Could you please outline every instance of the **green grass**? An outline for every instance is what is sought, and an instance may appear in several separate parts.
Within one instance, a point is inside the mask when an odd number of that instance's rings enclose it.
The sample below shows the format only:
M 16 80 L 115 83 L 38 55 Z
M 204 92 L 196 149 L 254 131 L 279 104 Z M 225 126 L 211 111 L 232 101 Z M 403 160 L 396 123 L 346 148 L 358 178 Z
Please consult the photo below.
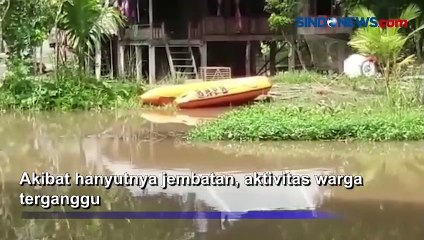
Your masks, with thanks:
M 275 83 L 283 83 L 296 84 L 313 83 L 320 82 L 318 83 L 330 82 L 332 78 L 330 77 L 332 76 L 327 76 L 311 71 L 292 71 L 288 72 L 280 72 L 275 76 L 271 80 Z
M 58 79 L 51 77 L 45 77 L 39 78 L 28 76 L 13 76 L 6 78 L 0 87 L 0 110 L 34 110 L 38 111 L 53 110 L 61 111 L 78 110 L 94 110 L 124 108 L 131 108 L 139 106 L 137 96 L 143 92 L 144 86 L 136 83 L 128 83 L 117 81 L 100 81 L 88 76 L 79 77 L 71 74 L 66 74 Z
M 255 105 L 230 112 L 211 122 L 204 123 L 190 132 L 187 140 L 213 141 L 218 140 L 253 141 L 280 140 L 347 140 L 351 139 L 379 141 L 390 140 L 419 140 L 424 139 L 424 109 L 417 107 L 407 108 L 381 105 L 377 104 L 367 106 L 355 107 L 347 105 L 303 107 L 291 105 L 265 104 Z
M 393 81 L 390 99 L 385 96 L 384 83 L 379 79 L 365 78 L 365 77 L 350 79 L 342 75 L 324 75 L 314 72 L 296 71 L 277 74 L 272 80 L 274 84 L 273 90 L 277 95 L 272 103 L 251 106 L 232 111 L 211 122 L 204 123 L 191 131 L 188 135 L 188 140 L 212 141 L 219 140 L 252 141 L 283 140 L 370 140 L 374 141 L 397 140 L 419 140 L 424 139 L 424 110 L 420 102 L 422 98 L 422 85 L 416 85 L 416 81 Z
M 311 71 L 291 71 L 289 72 L 281 72 L 272 78 L 273 83 L 277 84 L 298 85 L 310 85 L 312 84 L 325 86 L 341 88 L 352 90 L 365 91 L 369 93 L 384 93 L 384 89 L 383 80 L 373 79 L 375 78 L 363 77 L 349 78 L 342 74 L 331 74 L 325 75 L 317 72 Z

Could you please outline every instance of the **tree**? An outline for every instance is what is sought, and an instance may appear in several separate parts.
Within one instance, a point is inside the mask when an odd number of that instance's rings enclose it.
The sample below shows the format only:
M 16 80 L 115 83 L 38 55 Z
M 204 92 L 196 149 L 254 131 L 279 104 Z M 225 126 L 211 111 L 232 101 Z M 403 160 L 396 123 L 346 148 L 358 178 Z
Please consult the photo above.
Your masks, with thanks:
M 108 37 L 117 33 L 119 27 L 123 26 L 123 18 L 119 11 L 109 5 L 107 0 L 66 0 L 61 4 L 60 15 L 57 24 L 58 29 L 64 32 L 67 40 L 77 57 L 80 72 L 82 71 L 85 65 L 85 56 L 96 48 L 99 48 L 100 40 L 104 37 Z
M 29 1 L 25 0 L 4 0 L 0 2 L 2 14 L 1 24 L 2 30 L 2 37 L 8 46 L 9 54 L 9 58 L 14 59 L 25 60 L 32 57 L 33 49 L 41 44 L 44 39 L 46 39 L 53 23 L 52 17 L 49 13 L 49 0 L 33 0 Z
M 271 26 L 272 27 L 277 29 L 280 30 L 285 27 L 289 25 L 294 23 L 294 19 L 296 16 L 296 8 L 298 5 L 298 1 L 296 0 L 266 0 L 266 5 L 265 9 L 271 14 L 269 18 L 269 22 Z
M 53 27 L 65 35 L 65 40 L 76 55 L 78 60 L 79 70 L 83 68 L 85 64 L 85 56 L 93 51 L 94 47 L 100 48 L 100 42 L 103 37 L 108 37 L 116 33 L 119 27 L 123 26 L 124 21 L 121 14 L 113 7 L 109 5 L 109 1 L 105 0 L 33 0 L 29 1 L 25 0 L 0 0 L 0 7 L 2 14 L 1 22 L 2 32 L 2 37 L 5 41 L 8 47 L 10 59 L 26 60 L 32 57 L 34 48 L 40 45 L 47 38 Z
M 303 69 L 306 70 L 306 65 L 305 65 L 295 37 L 294 31 L 289 31 L 293 29 L 291 26 L 294 24 L 294 20 L 297 15 L 298 11 L 297 12 L 299 1 L 297 0 L 266 0 L 265 10 L 271 14 L 268 20 L 270 25 L 272 28 L 281 32 L 286 42 L 290 43 L 291 47 L 294 48 L 297 55 L 301 64 Z M 292 33 L 287 32 L 287 29 L 291 29 L 288 31 Z
M 424 25 L 423 24 L 407 35 L 405 35 L 399 30 L 402 28 L 374 28 L 370 27 L 360 28 L 356 30 L 348 44 L 361 54 L 372 55 L 376 57 L 383 67 L 384 79 L 387 96 L 390 97 L 390 82 L 393 77 L 396 76 L 400 69 L 413 61 L 415 55 L 403 56 L 401 51 L 402 51 L 406 43 L 418 32 L 424 29 Z M 405 19 L 410 21 L 419 17 L 421 13 L 420 9 L 415 4 L 411 4 L 406 8 L 404 9 L 398 19 Z M 376 16 L 373 11 L 363 6 L 360 6 L 352 11 L 352 15 L 362 17 L 374 17 Z

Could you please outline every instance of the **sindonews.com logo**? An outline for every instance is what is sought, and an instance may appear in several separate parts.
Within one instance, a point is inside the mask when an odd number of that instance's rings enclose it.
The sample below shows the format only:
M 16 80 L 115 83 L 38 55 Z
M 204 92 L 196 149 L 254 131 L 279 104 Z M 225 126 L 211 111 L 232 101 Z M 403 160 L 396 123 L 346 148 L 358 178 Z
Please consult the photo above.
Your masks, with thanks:
M 306 28 L 313 27 L 317 28 L 332 27 L 330 28 L 337 27 L 345 27 L 349 28 L 358 27 L 358 28 L 365 27 L 373 27 L 371 28 L 381 27 L 394 28 L 392 27 L 401 28 L 408 28 L 408 20 L 400 19 L 381 19 L 379 20 L 375 17 L 365 17 L 367 18 L 361 17 L 296 17 L 295 20 L 295 24 L 297 28 Z

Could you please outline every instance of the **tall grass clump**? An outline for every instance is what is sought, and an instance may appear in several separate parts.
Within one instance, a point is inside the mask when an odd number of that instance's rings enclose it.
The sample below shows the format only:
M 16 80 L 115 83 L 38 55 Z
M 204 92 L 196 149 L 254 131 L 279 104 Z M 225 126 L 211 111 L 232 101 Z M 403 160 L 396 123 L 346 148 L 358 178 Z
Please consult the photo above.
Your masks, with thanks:
M 159 82 L 162 84 L 183 84 L 187 79 L 188 81 L 188 77 L 182 73 L 181 72 L 177 72 L 175 76 L 169 75 L 168 75 Z
M 54 77 L 38 77 L 25 75 L 15 72 L 5 78 L 0 87 L 0 109 L 5 110 L 56 110 L 60 111 L 77 110 L 89 110 L 112 109 L 119 107 L 131 107 L 137 105 L 137 97 L 143 90 L 143 86 L 135 83 L 127 83 L 116 81 L 97 81 L 94 77 L 77 75 L 72 73 L 67 73 L 61 74 L 58 78 Z
M 321 106 L 309 107 L 285 106 L 268 104 L 247 107 L 227 113 L 216 120 L 199 126 L 189 133 L 188 140 L 212 141 L 217 140 L 253 141 L 292 140 L 370 140 L 374 141 L 397 140 L 419 140 L 424 139 L 424 112 L 422 108 L 407 108 L 375 104 L 361 107 L 343 106 Z
M 329 78 L 328 76 L 311 71 L 290 71 L 286 72 L 280 72 L 275 76 L 272 78 L 273 82 L 279 83 L 296 84 L 313 83 L 320 82 L 318 83 L 329 82 Z

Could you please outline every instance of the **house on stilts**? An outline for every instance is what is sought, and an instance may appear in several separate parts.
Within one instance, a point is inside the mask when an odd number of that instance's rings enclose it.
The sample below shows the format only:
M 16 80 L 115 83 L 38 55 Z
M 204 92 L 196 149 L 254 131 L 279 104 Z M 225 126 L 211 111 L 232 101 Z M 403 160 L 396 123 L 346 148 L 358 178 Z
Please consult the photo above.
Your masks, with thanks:
M 166 76 L 192 78 L 205 78 L 209 74 L 228 73 L 233 77 L 254 75 L 259 74 L 260 65 L 267 64 L 271 74 L 275 73 L 276 64 L 277 42 L 285 41 L 282 34 L 274 31 L 269 27 L 268 20 L 269 14 L 264 9 L 266 0 L 118 0 L 118 4 L 123 11 L 127 18 L 127 23 L 118 36 L 104 42 L 102 46 L 102 73 L 123 77 L 131 76 L 138 79 L 147 79 L 150 84 L 155 83 Z M 347 39 L 350 33 L 350 29 L 340 28 L 309 28 L 297 29 L 293 27 L 287 32 L 291 35 L 308 40 L 308 46 L 316 45 L 322 47 L 323 37 L 330 36 L 324 39 Z M 338 16 L 333 10 L 334 0 L 326 0 L 329 4 L 317 3 L 317 0 L 302 0 L 299 16 L 314 16 L 319 15 Z M 344 59 L 346 54 L 346 41 L 337 41 L 342 43 L 327 47 L 324 52 L 314 55 L 337 54 L 339 59 Z M 270 42 L 269 60 L 265 61 L 261 58 L 261 42 Z M 288 62 L 291 69 L 297 62 L 293 49 Z M 313 62 L 314 56 L 308 58 L 309 62 Z M 337 67 L 340 71 L 340 60 Z

